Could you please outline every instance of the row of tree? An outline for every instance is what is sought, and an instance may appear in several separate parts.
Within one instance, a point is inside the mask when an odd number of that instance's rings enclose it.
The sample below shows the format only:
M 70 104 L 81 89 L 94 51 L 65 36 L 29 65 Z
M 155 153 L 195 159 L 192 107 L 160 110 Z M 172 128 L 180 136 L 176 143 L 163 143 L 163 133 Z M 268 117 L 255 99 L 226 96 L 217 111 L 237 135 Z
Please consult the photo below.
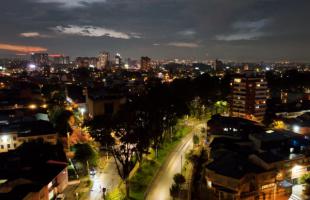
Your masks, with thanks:
M 207 75 L 194 79 L 184 79 L 176 80 L 169 84 L 159 84 L 147 86 L 148 93 L 146 95 L 137 97 L 129 97 L 128 103 L 124 106 L 122 110 L 114 116 L 106 116 L 98 117 L 84 124 L 89 127 L 93 138 L 97 141 L 101 143 L 102 148 L 110 151 L 114 157 L 116 162 L 119 174 L 122 179 L 126 184 L 126 195 L 129 196 L 129 176 L 131 171 L 138 162 L 143 162 L 144 155 L 149 154 L 151 149 L 154 151 L 156 156 L 158 151 L 162 146 L 165 141 L 169 141 L 173 139 L 174 128 L 179 118 L 183 116 L 195 113 L 201 117 L 203 114 L 203 105 L 207 106 L 221 97 L 221 83 L 220 79 Z M 193 103 L 190 102 L 195 99 Z

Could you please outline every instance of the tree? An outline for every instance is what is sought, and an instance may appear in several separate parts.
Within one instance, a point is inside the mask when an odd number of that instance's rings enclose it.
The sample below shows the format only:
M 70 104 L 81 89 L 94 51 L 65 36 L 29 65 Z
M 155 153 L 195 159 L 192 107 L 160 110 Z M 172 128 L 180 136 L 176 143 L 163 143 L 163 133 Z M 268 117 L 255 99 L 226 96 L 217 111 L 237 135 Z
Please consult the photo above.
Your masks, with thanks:
M 173 178 L 173 179 L 175 183 L 176 184 L 180 186 L 185 183 L 186 180 L 185 179 L 183 175 L 179 173 L 177 174 L 175 174 Z
M 69 120 L 73 115 L 74 114 L 70 111 L 64 109 L 64 108 L 57 106 L 55 107 L 49 111 L 49 116 L 51 121 L 54 125 L 58 133 L 62 136 L 67 136 L 68 131 L 70 134 L 72 131 L 71 126 L 70 128 Z
M 74 159 L 81 163 L 81 164 L 85 166 L 85 164 L 89 167 L 88 165 L 93 166 L 97 166 L 98 158 L 98 154 L 97 152 L 90 144 L 86 143 L 84 144 L 78 144 L 74 145 L 75 153 Z
M 193 140 L 194 145 L 198 145 L 199 143 L 199 137 L 195 134 L 194 133 Z
M 180 189 L 179 185 L 178 185 L 174 183 L 173 183 L 171 187 L 170 188 L 170 194 L 173 198 L 174 199 L 179 196 Z
M 170 195 L 174 198 L 178 197 L 180 195 L 181 187 L 185 182 L 186 181 L 183 175 L 178 173 L 179 174 L 175 174 L 173 178 L 174 182 L 170 188 Z
M 126 197 L 129 198 L 129 176 L 131 171 L 137 163 L 138 159 L 135 158 L 136 148 L 137 144 L 136 146 L 135 136 L 131 133 L 133 132 L 127 132 L 124 128 L 120 128 L 115 130 L 115 137 L 118 141 L 117 140 L 118 145 L 112 147 L 112 153 L 117 167 L 118 173 L 123 181 L 125 182 L 126 188 Z

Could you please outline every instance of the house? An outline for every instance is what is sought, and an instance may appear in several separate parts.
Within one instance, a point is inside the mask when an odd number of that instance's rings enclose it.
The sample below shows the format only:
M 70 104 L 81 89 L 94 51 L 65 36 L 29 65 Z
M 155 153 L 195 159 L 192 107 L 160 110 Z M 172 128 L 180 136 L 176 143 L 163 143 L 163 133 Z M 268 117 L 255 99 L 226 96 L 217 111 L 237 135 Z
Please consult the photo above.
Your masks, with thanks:
M 7 125 L 3 126 L 0 126 L 0 153 L 6 152 L 15 149 L 25 142 L 34 141 L 32 140 L 42 139 L 46 142 L 48 142 L 52 144 L 56 144 L 57 143 L 58 135 L 50 122 L 41 120 L 36 120 L 38 121 L 32 121 L 20 122 Z
M 216 117 L 208 124 L 210 132 L 210 139 L 207 143 L 206 147 L 209 157 L 209 161 L 205 169 L 205 177 L 209 189 L 217 199 L 252 200 L 258 199 L 271 200 L 286 200 L 290 197 L 293 187 L 303 175 L 309 173 L 310 165 L 310 141 L 303 135 L 298 134 L 285 130 L 269 130 L 265 127 L 245 121 L 242 119 Z
M 62 193 L 68 185 L 68 178 L 67 163 L 55 161 L 48 161 L 50 162 L 36 166 L 25 168 L 12 168 L 9 170 L 0 170 L 0 200 L 48 200 L 55 198 L 57 194 Z
M 88 90 L 87 93 L 86 101 L 88 114 L 90 118 L 93 118 L 97 116 L 108 115 L 115 115 L 121 108 L 121 106 L 125 104 L 127 100 L 126 96 L 121 92 L 117 90 L 106 88 L 104 88 L 100 90 Z

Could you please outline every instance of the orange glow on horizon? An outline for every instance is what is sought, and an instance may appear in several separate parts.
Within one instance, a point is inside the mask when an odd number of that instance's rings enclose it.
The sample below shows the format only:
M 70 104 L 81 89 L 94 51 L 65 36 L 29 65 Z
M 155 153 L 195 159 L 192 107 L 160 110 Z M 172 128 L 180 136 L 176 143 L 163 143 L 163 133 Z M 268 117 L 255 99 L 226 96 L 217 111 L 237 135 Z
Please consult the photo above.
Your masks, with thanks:
M 47 50 L 48 49 L 43 47 L 37 46 L 30 46 L 16 45 L 1 43 L 0 44 L 0 50 L 4 50 L 23 53 L 41 52 L 46 52 Z

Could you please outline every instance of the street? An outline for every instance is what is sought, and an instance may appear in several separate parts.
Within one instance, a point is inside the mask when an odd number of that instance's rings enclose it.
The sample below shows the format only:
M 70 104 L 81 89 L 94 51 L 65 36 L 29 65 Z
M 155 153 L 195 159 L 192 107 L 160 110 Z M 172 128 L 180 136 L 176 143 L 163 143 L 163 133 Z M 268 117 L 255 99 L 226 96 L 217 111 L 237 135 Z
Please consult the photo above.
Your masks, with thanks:
M 153 184 L 149 186 L 150 189 L 146 197 L 147 200 L 167 200 L 171 199 L 170 194 L 170 188 L 173 182 L 173 177 L 176 173 L 180 173 L 181 171 L 181 167 L 184 166 L 185 159 L 185 155 L 189 149 L 190 150 L 193 146 L 193 137 L 194 133 L 196 133 L 201 130 L 197 128 L 201 126 L 196 126 L 196 128 L 188 135 L 184 138 L 182 140 L 180 143 L 171 154 L 167 158 L 159 172 L 152 183 Z M 181 162 L 182 160 L 182 164 L 181 166 Z
M 117 187 L 121 180 L 118 174 L 114 159 L 110 158 L 107 164 L 104 168 L 103 170 L 99 169 L 98 170 L 96 174 L 97 175 L 91 176 L 91 180 L 93 181 L 93 187 L 92 187 L 88 197 L 89 200 L 102 200 L 103 195 L 102 188 L 106 188 L 108 192 L 112 190 L 116 187 Z

